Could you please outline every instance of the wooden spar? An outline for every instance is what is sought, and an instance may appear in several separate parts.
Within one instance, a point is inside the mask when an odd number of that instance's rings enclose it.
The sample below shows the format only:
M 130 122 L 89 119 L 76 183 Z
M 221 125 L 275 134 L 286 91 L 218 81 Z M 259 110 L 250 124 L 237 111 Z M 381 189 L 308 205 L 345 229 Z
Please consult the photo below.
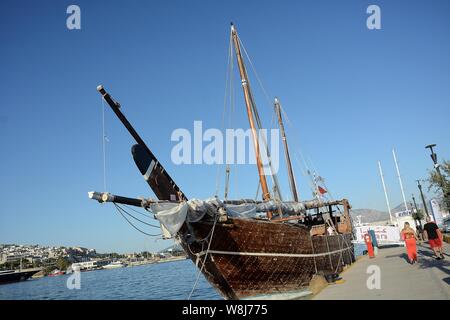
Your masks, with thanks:
M 290 157 L 287 140 L 286 136 L 282 119 L 281 111 L 281 107 L 278 98 L 275 98 L 275 100 L 274 104 L 277 115 L 278 120 L 281 133 L 282 140 L 284 145 L 285 156 L 288 172 L 290 186 L 294 202 L 299 202 L 298 195 L 294 176 Z
M 146 173 L 145 171 L 152 171 L 148 173 L 147 182 L 159 200 L 187 199 L 183 192 L 180 189 L 154 155 L 124 115 L 120 109 L 120 104 L 113 99 L 100 84 L 96 89 L 102 96 L 125 127 L 137 143 L 132 150 L 142 151 L 145 157 L 145 160 L 154 165 L 151 170 L 146 167 L 144 168 L 139 168 L 142 174 Z
M 254 116 L 252 110 L 251 92 L 250 91 L 248 78 L 244 63 L 241 55 L 240 46 L 236 30 L 233 24 L 231 26 L 232 37 L 235 49 L 244 94 L 248 117 L 252 133 L 259 176 L 261 186 L 264 200 L 270 199 L 270 194 L 267 183 L 263 168 L 261 157 L 259 144 L 258 140 L 258 136 L 255 125 L 254 120 Z M 268 217 L 271 218 L 271 213 L 268 213 Z
M 90 199 L 96 200 L 101 203 L 108 202 L 112 202 L 116 203 L 129 205 L 139 207 L 145 207 L 146 200 L 133 198 L 126 197 L 115 195 L 108 193 L 104 193 L 92 191 L 93 192 L 88 192 L 88 195 Z
M 110 202 L 139 207 L 147 207 L 153 203 L 173 203 L 175 204 L 183 202 L 179 200 L 172 201 L 168 200 L 141 199 L 135 198 L 131 198 L 104 192 L 90 191 L 92 192 L 88 192 L 88 197 L 101 203 Z M 305 206 L 303 207 L 307 210 L 329 206 L 333 206 L 340 205 L 344 207 L 344 214 L 348 216 L 350 205 L 347 199 L 342 199 L 340 200 L 320 201 L 314 200 L 299 202 Z M 254 204 L 263 204 L 265 201 L 250 199 L 242 199 L 240 200 L 225 200 L 221 202 L 225 205 Z M 298 216 L 292 216 L 278 219 L 275 221 L 283 221 L 293 219 Z M 290 201 L 284 203 L 295 203 Z

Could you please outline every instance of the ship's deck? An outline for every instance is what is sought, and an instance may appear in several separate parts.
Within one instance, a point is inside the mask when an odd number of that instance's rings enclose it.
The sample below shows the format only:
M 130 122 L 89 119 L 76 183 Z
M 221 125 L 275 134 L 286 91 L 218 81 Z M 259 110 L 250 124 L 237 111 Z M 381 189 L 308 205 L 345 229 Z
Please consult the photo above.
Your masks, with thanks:
M 418 263 L 411 265 L 407 262 L 406 247 L 401 247 L 381 248 L 375 258 L 371 259 L 366 256 L 359 259 L 348 269 L 341 274 L 343 283 L 329 285 L 315 296 L 311 299 L 321 300 L 340 299 L 349 300 L 353 299 L 358 300 L 373 300 L 386 299 L 390 300 L 399 299 L 435 299 L 446 300 L 450 299 L 450 245 L 444 242 L 442 246 L 446 260 L 436 260 L 432 257 L 433 253 L 428 244 L 424 243 L 417 246 L 418 254 Z M 372 265 L 379 266 L 381 289 L 368 289 L 367 282 L 369 277 L 373 276 L 373 269 Z

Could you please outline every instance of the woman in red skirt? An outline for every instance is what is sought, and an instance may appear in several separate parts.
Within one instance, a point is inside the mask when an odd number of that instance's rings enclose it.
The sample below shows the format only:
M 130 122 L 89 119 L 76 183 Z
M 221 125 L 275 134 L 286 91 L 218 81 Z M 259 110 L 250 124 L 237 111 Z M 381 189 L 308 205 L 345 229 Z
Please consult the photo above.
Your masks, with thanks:
M 417 253 L 416 240 L 418 240 L 415 231 L 411 228 L 409 223 L 405 221 L 404 226 L 403 230 L 402 228 L 401 235 L 403 241 L 404 239 L 406 246 L 407 252 L 410 263 L 413 264 L 418 261 L 417 260 Z

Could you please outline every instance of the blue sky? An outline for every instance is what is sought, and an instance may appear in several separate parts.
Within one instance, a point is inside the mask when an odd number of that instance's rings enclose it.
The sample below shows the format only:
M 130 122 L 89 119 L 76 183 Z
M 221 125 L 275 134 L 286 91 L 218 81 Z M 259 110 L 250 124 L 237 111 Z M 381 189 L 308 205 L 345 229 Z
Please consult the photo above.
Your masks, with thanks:
M 0 185 L 0 243 L 37 243 L 47 245 L 77 245 L 95 248 L 100 251 L 137 251 L 161 249 L 171 243 L 152 240 L 134 230 L 116 213 L 111 205 L 101 205 L 87 199 L 87 190 L 103 190 L 101 100 L 95 88 L 100 83 L 123 105 L 123 111 L 189 198 L 207 198 L 215 193 L 217 166 L 196 165 L 176 166 L 170 160 L 172 130 L 179 128 L 192 129 L 194 120 L 202 120 L 204 128 L 221 128 L 230 20 L 234 21 L 269 95 L 279 97 L 294 127 L 286 127 L 292 150 L 300 148 L 304 155 L 310 158 L 336 198 L 345 197 L 357 208 L 386 209 L 376 161 L 381 159 L 391 200 L 396 205 L 402 201 L 391 152 L 392 147 L 396 148 L 407 197 L 416 192 L 415 179 L 424 178 L 432 163 L 424 145 L 436 142 L 439 159 L 450 159 L 450 3 L 445 1 L 170 1 L 25 1 L 0 1 L 0 144 L 1 148 Z M 134 164 L 130 152 L 133 141 L 108 108 L 106 112 L 107 146 L 107 191 L 128 196 L 153 196 Z M 256 169 L 247 165 L 231 172 L 231 197 L 254 197 L 257 183 Z M 81 30 L 67 30 L 66 25 L 66 9 L 72 3 L 81 7 Z M 381 7 L 382 30 L 368 30 L 366 9 L 372 3 Z M 256 100 L 265 125 L 269 125 L 272 117 L 271 109 L 252 77 Z M 236 112 L 233 126 L 247 128 L 240 84 L 236 82 Z M 301 198 L 308 198 L 310 194 L 306 180 L 296 169 Z M 285 195 L 288 191 L 287 181 L 283 170 L 280 178 Z

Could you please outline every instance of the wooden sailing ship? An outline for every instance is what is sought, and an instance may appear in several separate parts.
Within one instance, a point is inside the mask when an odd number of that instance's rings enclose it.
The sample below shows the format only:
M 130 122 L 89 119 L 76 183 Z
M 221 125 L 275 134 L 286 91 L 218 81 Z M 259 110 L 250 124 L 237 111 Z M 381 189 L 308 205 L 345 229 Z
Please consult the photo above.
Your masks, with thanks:
M 109 95 L 102 86 L 97 87 L 99 92 L 136 141 L 132 149 L 133 158 L 138 168 L 159 200 L 128 198 L 107 193 L 89 192 L 90 198 L 103 202 L 111 202 L 142 207 L 154 213 L 160 222 L 164 232 L 175 238 L 210 283 L 225 299 L 243 299 L 290 294 L 302 291 L 316 274 L 331 277 L 341 272 L 344 266 L 352 263 L 354 259 L 352 241 L 352 226 L 349 212 L 350 206 L 347 200 L 324 200 L 320 198 L 309 201 L 299 201 L 280 110 L 279 101 L 275 99 L 275 105 L 283 141 L 286 161 L 293 201 L 282 201 L 271 195 L 263 169 L 258 132 L 259 119 L 241 52 L 239 39 L 235 28 L 232 24 L 231 35 L 237 59 L 244 95 L 246 108 L 253 139 L 260 184 L 262 191 L 262 200 L 215 200 L 202 202 L 190 201 L 177 185 L 131 125 L 120 110 L 120 104 Z M 241 213 L 249 209 L 253 212 L 263 212 L 264 216 L 247 216 Z

